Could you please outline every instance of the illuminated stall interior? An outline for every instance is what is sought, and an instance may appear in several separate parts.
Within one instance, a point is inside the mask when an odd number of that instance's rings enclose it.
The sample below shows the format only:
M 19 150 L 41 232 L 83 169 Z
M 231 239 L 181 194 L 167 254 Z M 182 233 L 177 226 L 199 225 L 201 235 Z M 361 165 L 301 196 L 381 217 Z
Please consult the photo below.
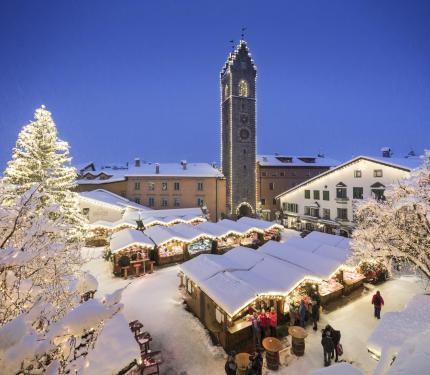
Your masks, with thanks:
M 129 275 L 133 275 L 137 276 L 143 273 L 149 272 L 153 272 L 153 262 L 150 258 L 150 252 L 154 250 L 155 245 L 144 233 L 135 229 L 125 229 L 112 234 L 110 241 L 110 249 L 114 275 L 127 277 Z

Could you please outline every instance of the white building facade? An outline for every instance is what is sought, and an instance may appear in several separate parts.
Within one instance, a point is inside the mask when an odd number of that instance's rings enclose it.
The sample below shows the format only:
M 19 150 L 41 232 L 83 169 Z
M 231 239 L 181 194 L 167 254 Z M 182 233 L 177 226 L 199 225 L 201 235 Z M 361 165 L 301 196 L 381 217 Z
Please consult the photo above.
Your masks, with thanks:
M 283 223 L 286 227 L 301 230 L 317 230 L 328 233 L 350 236 L 354 226 L 353 217 L 354 202 L 373 197 L 384 200 L 384 191 L 390 185 L 409 176 L 411 170 L 419 166 L 420 158 L 392 158 L 359 156 L 351 160 L 310 179 L 277 196 L 283 215 Z

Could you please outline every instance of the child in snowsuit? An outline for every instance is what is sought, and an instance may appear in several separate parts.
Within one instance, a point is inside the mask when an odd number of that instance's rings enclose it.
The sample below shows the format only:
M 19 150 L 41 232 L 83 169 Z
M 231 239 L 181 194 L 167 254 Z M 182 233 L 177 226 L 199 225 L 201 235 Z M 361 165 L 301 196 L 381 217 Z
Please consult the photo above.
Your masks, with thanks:
M 372 303 L 374 306 L 374 316 L 378 319 L 380 319 L 380 314 L 382 306 L 383 304 L 384 306 L 384 301 L 378 290 L 375 295 L 373 295 L 372 299 Z

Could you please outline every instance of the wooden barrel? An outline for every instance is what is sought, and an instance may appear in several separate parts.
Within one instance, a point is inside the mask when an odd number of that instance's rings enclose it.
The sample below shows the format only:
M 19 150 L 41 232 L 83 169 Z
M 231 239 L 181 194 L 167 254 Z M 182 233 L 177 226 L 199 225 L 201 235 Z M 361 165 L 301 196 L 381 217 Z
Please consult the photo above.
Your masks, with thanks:
M 249 354 L 247 353 L 239 353 L 235 355 L 235 360 L 237 367 L 236 374 L 239 375 L 246 375 L 248 367 L 249 361 Z
M 292 337 L 292 350 L 294 354 L 298 356 L 302 356 L 304 355 L 305 347 L 305 342 L 303 338 L 300 338 Z
M 272 352 L 266 351 L 266 361 L 268 369 L 273 370 L 278 370 L 279 366 L 279 352 Z

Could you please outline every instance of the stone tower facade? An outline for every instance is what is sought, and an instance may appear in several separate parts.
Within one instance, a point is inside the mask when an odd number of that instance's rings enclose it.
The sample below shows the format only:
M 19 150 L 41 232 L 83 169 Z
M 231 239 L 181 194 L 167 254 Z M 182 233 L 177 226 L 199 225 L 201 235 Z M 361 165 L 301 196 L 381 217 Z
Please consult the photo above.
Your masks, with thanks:
M 231 217 L 248 216 L 254 216 L 256 208 L 256 75 L 256 69 L 245 40 L 241 40 L 239 44 L 230 55 L 221 72 L 220 78 L 221 92 L 221 163 L 222 171 L 227 181 L 226 192 L 227 212 Z

